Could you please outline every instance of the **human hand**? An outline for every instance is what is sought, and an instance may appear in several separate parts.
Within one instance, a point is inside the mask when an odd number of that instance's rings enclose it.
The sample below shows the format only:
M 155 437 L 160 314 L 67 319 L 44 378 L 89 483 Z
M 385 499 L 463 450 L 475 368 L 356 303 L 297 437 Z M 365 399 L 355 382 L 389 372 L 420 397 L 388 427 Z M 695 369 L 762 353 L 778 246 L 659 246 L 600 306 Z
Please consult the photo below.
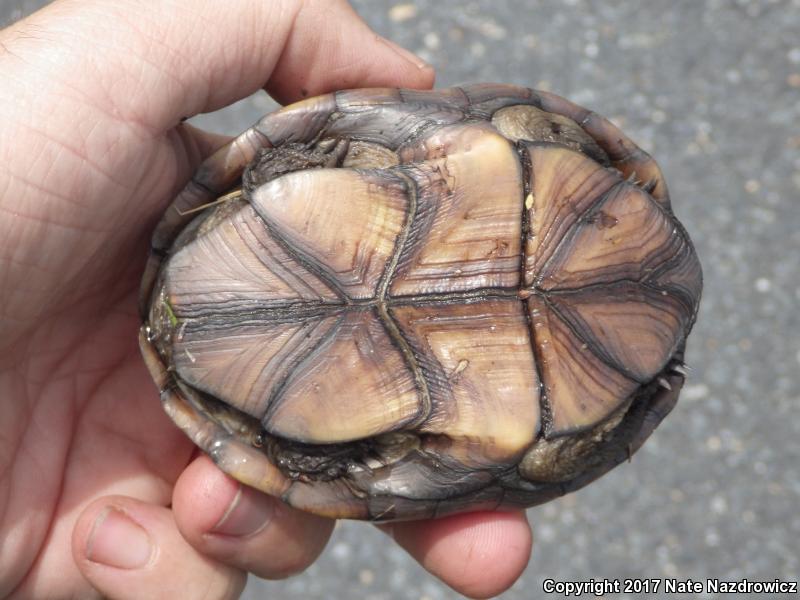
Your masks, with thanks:
M 222 3 L 190 1 L 61 0 L 0 34 L 0 344 L 0 597 L 45 598 L 107 596 L 116 598 L 239 597 L 248 572 L 272 579 L 303 570 L 321 553 L 334 523 L 295 511 L 228 478 L 202 456 L 164 414 L 137 347 L 137 292 L 152 226 L 201 160 L 222 140 L 180 122 L 185 117 L 220 108 L 263 87 L 282 103 L 334 89 L 385 85 L 424 88 L 433 83 L 433 70 L 411 55 L 373 34 L 343 0 L 232 0 Z M 390 526 L 394 539 L 431 572 L 462 593 L 475 596 L 495 595 L 513 583 L 528 561 L 531 537 L 524 513 L 478 514 Z

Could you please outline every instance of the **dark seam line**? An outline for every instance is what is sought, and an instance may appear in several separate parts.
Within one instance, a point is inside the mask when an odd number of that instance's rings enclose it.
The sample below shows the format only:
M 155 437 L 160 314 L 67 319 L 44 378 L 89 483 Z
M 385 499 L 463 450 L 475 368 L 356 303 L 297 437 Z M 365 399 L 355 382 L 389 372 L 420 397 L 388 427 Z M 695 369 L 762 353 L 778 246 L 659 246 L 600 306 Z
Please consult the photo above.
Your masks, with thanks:
M 285 239 L 277 232 L 275 227 L 265 215 L 261 212 L 256 204 L 249 202 L 258 216 L 263 222 L 270 236 L 276 243 L 282 247 L 290 257 L 296 260 L 337 294 L 344 303 L 350 304 L 351 300 L 342 287 L 329 272 L 316 261 L 305 253 L 293 246 L 289 241 Z
M 562 251 L 566 244 L 572 241 L 577 234 L 577 230 L 583 219 L 589 212 L 605 203 L 613 192 L 624 180 L 620 179 L 608 188 L 605 192 L 600 195 L 583 210 L 577 217 L 575 221 L 564 234 L 558 242 L 549 258 L 542 264 L 538 270 L 539 273 L 545 272 L 550 265 Z M 602 170 L 608 170 L 606 167 Z
M 380 304 L 385 301 L 389 287 L 394 277 L 396 269 L 403 252 L 410 233 L 410 229 L 416 215 L 417 209 L 417 197 L 418 195 L 415 183 L 411 178 L 400 172 L 393 173 L 398 179 L 402 180 L 406 188 L 406 195 L 408 199 L 408 205 L 402 230 L 396 238 L 392 256 L 385 266 L 377 288 L 377 299 Z
M 297 292 L 297 287 L 304 288 L 307 292 L 319 297 L 320 296 L 314 288 L 299 275 L 295 274 L 278 260 L 275 254 L 260 238 L 250 225 L 250 223 L 244 222 L 241 225 L 243 229 L 246 229 L 251 238 L 257 246 L 258 251 L 250 245 L 240 233 L 240 238 L 267 269 L 272 272 L 275 276 L 289 288 Z M 266 254 L 269 262 L 265 262 L 262 258 Z M 268 238 L 272 238 L 268 232 Z M 257 274 L 253 273 L 257 280 Z M 286 278 L 287 274 L 291 278 Z M 235 226 L 237 231 L 240 229 Z
M 220 192 L 212 188 L 193 177 L 190 181 L 191 184 L 195 185 L 201 189 L 201 190 L 213 195 L 219 194 Z M 187 188 L 185 187 L 181 192 Z
M 253 303 L 243 300 L 230 303 L 223 309 L 217 304 L 197 304 L 191 312 L 184 310 L 177 315 L 181 321 L 187 321 L 189 330 L 207 327 L 218 327 L 242 325 L 276 324 L 296 322 L 304 319 L 327 316 L 342 312 L 347 312 L 385 305 L 388 308 L 395 307 L 448 304 L 474 301 L 499 301 L 520 300 L 516 286 L 515 288 L 491 288 L 441 294 L 427 294 L 390 298 L 381 303 L 375 299 L 365 299 L 355 300 L 349 306 L 337 301 L 284 302 L 269 306 L 253 307 Z M 535 289 L 533 294 L 540 295 Z
M 528 302 L 523 301 L 523 314 L 527 324 L 529 344 L 533 353 L 534 365 L 539 387 L 540 429 L 536 437 L 540 434 L 546 437 L 552 429 L 552 420 L 553 410 L 547 393 L 542 370 L 543 358 L 540 354 L 535 332 L 534 324 L 531 318 Z M 521 251 L 520 277 L 519 288 L 523 289 L 525 285 L 527 236 L 533 233 L 530 229 L 529 211 L 526 205 L 526 200 L 532 192 L 531 180 L 533 176 L 533 169 L 530 155 L 523 146 L 517 145 L 516 149 L 522 172 L 523 180 Z
M 413 375 L 415 386 L 420 394 L 421 406 L 414 418 L 403 424 L 406 428 L 415 428 L 429 418 L 432 407 L 432 403 L 428 383 L 410 344 L 405 338 L 384 304 L 379 304 L 376 309 L 379 317 L 379 321 L 386 331 L 393 345 L 400 351 L 407 366 Z
M 405 248 L 411 226 L 416 216 L 418 202 L 417 189 L 416 185 L 412 178 L 402 173 L 395 173 L 406 185 L 409 202 L 407 215 L 403 230 L 397 240 L 391 262 L 387 267 L 381 279 L 377 304 L 377 312 L 383 325 L 392 341 L 402 354 L 407 367 L 411 370 L 422 404 L 417 416 L 409 425 L 414 427 L 425 421 L 429 417 L 432 406 L 429 387 L 423 373 L 410 345 L 389 313 L 385 297 L 400 258 Z
M 534 364 L 538 380 L 539 392 L 540 420 L 540 433 L 543 437 L 547 438 L 552 431 L 553 421 L 553 409 L 547 391 L 541 367 L 544 361 L 537 339 L 534 324 L 530 316 L 527 303 L 523 303 L 523 309 L 528 327 L 528 337 L 534 357 Z
M 621 278 L 609 281 L 602 281 L 577 287 L 546 290 L 539 288 L 533 288 L 532 293 L 538 296 L 548 297 L 553 296 L 563 296 L 578 295 L 598 289 L 612 290 L 618 286 L 628 285 L 637 286 L 655 293 L 660 294 L 667 289 L 673 289 L 672 286 L 658 287 L 649 281 L 649 275 L 646 279 L 641 280 L 626 278 Z
M 591 350 L 592 354 L 606 366 L 616 371 L 626 378 L 640 385 L 645 383 L 649 380 L 641 381 L 628 372 L 623 366 L 619 364 L 610 356 L 606 358 L 599 354 L 595 349 L 596 344 L 579 333 L 570 321 L 564 317 L 561 311 L 553 304 L 549 300 L 546 296 L 543 299 L 545 303 L 559 320 L 574 334 L 576 338 L 582 341 Z
M 185 332 L 194 335 L 208 331 L 219 331 L 234 330 L 242 328 L 256 328 L 267 329 L 284 325 L 292 325 L 304 323 L 313 320 L 319 320 L 340 314 L 347 314 L 339 305 L 338 310 L 324 311 L 309 311 L 301 315 L 294 314 L 290 315 L 276 315 L 271 318 L 265 318 L 261 315 L 248 315 L 242 318 L 226 315 L 227 318 L 191 317 L 186 320 L 187 324 Z
M 263 423 L 271 418 L 275 412 L 279 403 L 281 396 L 293 375 L 298 371 L 300 367 L 312 357 L 318 350 L 322 346 L 330 341 L 338 332 L 342 324 L 346 317 L 346 314 L 342 314 L 326 333 L 320 337 L 318 341 L 301 356 L 296 359 L 287 369 L 284 376 L 278 384 L 273 386 L 266 403 L 267 409 L 261 421 Z
M 644 281 L 625 277 L 620 278 L 607 281 L 601 281 L 576 287 L 561 287 L 548 290 L 536 286 L 532 291 L 533 294 L 544 296 L 575 295 L 585 292 L 589 292 L 598 289 L 612 289 L 618 286 L 626 285 L 633 285 L 656 291 L 660 289 L 656 288 Z
M 286 345 L 289 344 L 299 336 L 299 341 L 297 341 L 297 345 L 302 345 L 304 337 L 309 337 L 311 332 L 303 332 L 303 327 L 301 326 L 286 340 L 286 344 L 282 346 L 280 351 L 271 357 L 270 360 L 265 361 L 258 374 L 252 381 L 246 394 L 245 397 L 250 398 L 253 396 L 253 390 L 257 383 L 259 383 L 265 372 L 272 362 L 273 359 L 277 358 L 280 352 L 286 350 Z M 295 348 L 290 348 L 288 352 L 290 357 L 292 353 L 297 347 L 296 345 Z M 289 361 L 285 358 L 279 360 L 279 364 Z M 295 363 L 302 359 L 295 356 Z M 292 369 L 293 365 L 290 363 L 287 369 Z M 267 408 L 270 406 L 267 403 Z
M 393 497 L 411 502 L 416 506 L 425 502 L 431 501 L 436 504 L 431 518 L 434 518 L 440 514 L 441 508 L 448 508 L 455 501 L 459 501 L 478 492 L 485 490 L 494 486 L 499 486 L 496 480 L 491 480 L 482 485 L 474 488 L 470 488 L 466 491 L 448 496 L 440 499 L 435 499 L 428 497 L 416 497 L 399 494 L 392 494 Z M 370 521 L 376 521 L 393 510 L 396 505 L 392 505 L 389 509 L 384 509 L 381 513 L 375 514 L 368 509 Z
M 462 86 L 454 86 L 453 90 L 454 89 L 458 90 L 462 95 L 466 101 L 466 110 L 470 110 L 469 109 L 472 105 L 472 101 L 470 100 L 469 96 L 466 92 Z
M 244 132 L 244 134 L 252 133 L 254 135 L 259 137 L 264 142 L 260 147 L 256 149 L 256 153 L 264 149 L 274 148 L 275 147 L 272 141 L 267 134 L 257 128 L 260 122 Z M 230 143 L 234 144 L 241 138 L 238 136 Z
M 385 302 L 389 306 L 402 306 L 426 304 L 453 303 L 458 301 L 479 300 L 498 300 L 519 299 L 519 291 L 517 287 L 512 288 L 489 288 L 474 290 L 468 290 L 460 292 L 442 293 L 420 294 L 390 298 Z
M 529 99 L 533 102 L 528 106 L 533 106 L 541 110 L 545 110 L 543 108 L 542 98 L 538 91 L 533 88 L 526 88 L 530 94 Z M 550 111 L 544 111 L 547 112 L 552 112 Z M 560 114 L 558 113 L 552 113 L 555 114 Z M 561 116 L 566 116 L 565 114 Z
M 675 229 L 675 233 L 679 235 L 683 244 L 682 251 L 671 258 L 663 262 L 650 273 L 645 279 L 647 283 L 661 276 L 668 271 L 682 262 L 686 255 L 697 254 L 689 236 L 682 224 L 676 220 L 674 216 L 668 213 L 665 209 L 661 208 L 662 212 L 666 215 L 668 220 Z M 654 203 L 658 203 L 653 200 Z

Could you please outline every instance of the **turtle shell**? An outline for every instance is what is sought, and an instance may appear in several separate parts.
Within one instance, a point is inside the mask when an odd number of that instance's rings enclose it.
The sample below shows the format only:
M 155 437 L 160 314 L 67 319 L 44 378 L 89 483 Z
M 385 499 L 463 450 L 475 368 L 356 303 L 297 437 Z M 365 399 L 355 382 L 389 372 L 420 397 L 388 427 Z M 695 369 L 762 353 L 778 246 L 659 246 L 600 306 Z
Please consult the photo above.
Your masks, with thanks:
M 168 414 L 226 473 L 293 506 L 326 516 L 378 520 L 428 518 L 461 511 L 534 505 L 581 487 L 632 455 L 674 405 L 684 378 L 682 361 L 686 337 L 695 321 L 702 284 L 701 268 L 689 237 L 672 212 L 666 186 L 657 164 L 607 120 L 550 93 L 510 85 L 482 84 L 431 91 L 376 89 L 343 91 L 302 101 L 268 115 L 205 161 L 156 227 L 142 289 L 141 347 Z

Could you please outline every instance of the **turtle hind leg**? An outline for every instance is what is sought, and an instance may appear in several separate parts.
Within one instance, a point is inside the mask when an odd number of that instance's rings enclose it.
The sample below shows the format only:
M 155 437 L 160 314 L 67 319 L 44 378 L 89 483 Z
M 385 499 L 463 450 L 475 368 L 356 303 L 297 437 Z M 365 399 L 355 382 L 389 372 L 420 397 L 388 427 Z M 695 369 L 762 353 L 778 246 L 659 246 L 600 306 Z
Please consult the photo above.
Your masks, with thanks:
M 503 484 L 507 491 L 504 502 L 510 506 L 534 506 L 582 488 L 623 462 L 630 461 L 632 456 L 644 443 L 676 404 L 680 390 L 684 382 L 684 376 L 679 372 L 674 372 L 674 364 L 683 364 L 675 358 L 650 384 L 642 389 L 616 427 L 605 433 L 606 440 L 596 448 L 589 467 L 570 479 L 561 481 L 527 480 L 524 473 L 507 477 Z M 667 385 L 661 384 L 660 379 L 664 380 Z

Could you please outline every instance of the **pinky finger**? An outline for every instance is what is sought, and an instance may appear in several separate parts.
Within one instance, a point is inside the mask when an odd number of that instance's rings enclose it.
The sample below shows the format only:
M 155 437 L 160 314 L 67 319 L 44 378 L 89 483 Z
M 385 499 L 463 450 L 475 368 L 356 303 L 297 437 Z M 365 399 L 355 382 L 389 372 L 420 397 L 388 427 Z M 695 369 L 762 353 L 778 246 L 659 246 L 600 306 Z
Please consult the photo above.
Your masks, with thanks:
M 87 507 L 79 518 L 73 533 L 72 548 L 75 561 L 84 576 L 103 596 L 121 599 L 149 598 L 155 600 L 182 597 L 190 598 L 201 597 L 226 599 L 239 597 L 246 582 L 246 573 L 203 556 L 184 540 L 177 528 L 170 509 L 149 504 L 124 496 L 110 496 L 98 500 Z

